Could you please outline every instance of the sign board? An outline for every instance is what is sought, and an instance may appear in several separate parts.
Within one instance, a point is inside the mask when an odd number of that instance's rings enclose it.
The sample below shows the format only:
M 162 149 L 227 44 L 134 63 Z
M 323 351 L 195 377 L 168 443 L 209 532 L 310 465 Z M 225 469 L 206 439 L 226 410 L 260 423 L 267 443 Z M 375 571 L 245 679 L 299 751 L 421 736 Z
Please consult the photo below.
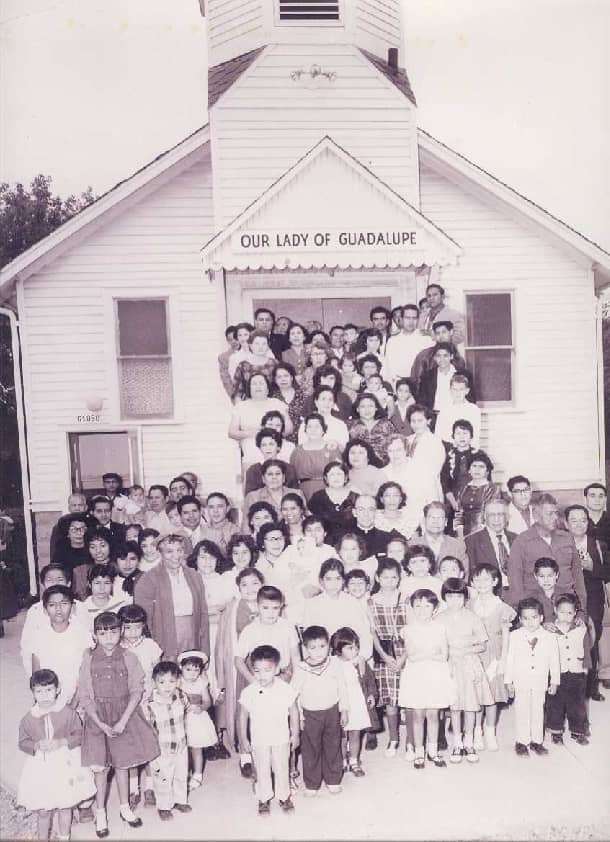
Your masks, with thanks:
M 88 412 L 79 414 L 76 417 L 76 422 L 84 424 L 92 424 L 101 423 L 101 413 Z
M 373 228 L 349 229 L 292 230 L 288 228 L 284 230 L 244 231 L 233 233 L 231 241 L 233 253 L 290 252 L 300 251 L 349 250 L 367 250 L 384 249 L 412 250 L 423 247 L 425 239 L 424 232 L 417 229 L 377 229 Z

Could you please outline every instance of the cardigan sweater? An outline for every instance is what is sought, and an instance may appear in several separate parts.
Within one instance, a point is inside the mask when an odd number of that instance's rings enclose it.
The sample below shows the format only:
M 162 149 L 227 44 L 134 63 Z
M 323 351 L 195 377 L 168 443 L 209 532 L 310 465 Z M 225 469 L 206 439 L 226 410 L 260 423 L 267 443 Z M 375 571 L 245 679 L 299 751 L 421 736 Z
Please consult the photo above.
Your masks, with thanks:
M 53 740 L 66 739 L 68 748 L 72 749 L 81 745 L 82 741 L 83 725 L 76 711 L 70 707 L 65 706 L 59 710 L 51 710 L 47 715 L 37 716 L 30 711 L 21 720 L 19 727 L 18 745 L 20 750 L 29 755 L 34 756 L 37 750 L 37 743 L 46 738 L 45 725 L 45 719 L 49 715 L 53 728 Z

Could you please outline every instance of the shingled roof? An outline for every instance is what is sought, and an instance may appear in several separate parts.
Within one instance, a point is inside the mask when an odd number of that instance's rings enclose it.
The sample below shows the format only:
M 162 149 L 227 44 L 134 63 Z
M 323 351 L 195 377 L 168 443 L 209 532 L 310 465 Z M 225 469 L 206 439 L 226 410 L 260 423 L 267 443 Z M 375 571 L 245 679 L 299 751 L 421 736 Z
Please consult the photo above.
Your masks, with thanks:
M 366 57 L 368 61 L 405 95 L 414 105 L 417 105 L 415 97 L 405 70 L 402 68 L 392 68 L 383 58 L 379 57 L 368 51 L 360 48 L 360 52 Z
M 237 80 L 248 68 L 256 58 L 264 49 L 264 46 L 238 56 L 232 59 L 210 68 L 208 74 L 208 108 L 212 107 L 215 103 Z

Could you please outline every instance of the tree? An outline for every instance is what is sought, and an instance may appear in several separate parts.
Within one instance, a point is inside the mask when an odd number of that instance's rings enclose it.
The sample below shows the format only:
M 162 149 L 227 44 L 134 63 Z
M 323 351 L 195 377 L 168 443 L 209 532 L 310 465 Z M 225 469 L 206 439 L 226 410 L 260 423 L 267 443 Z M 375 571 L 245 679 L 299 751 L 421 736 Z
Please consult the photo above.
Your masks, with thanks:
M 81 210 L 93 202 L 95 198 L 90 187 L 78 197 L 72 195 L 63 200 L 51 192 L 52 177 L 39 174 L 32 181 L 28 190 L 19 182 L 12 187 L 7 183 L 0 183 L 0 269 L 35 243 L 46 236 Z

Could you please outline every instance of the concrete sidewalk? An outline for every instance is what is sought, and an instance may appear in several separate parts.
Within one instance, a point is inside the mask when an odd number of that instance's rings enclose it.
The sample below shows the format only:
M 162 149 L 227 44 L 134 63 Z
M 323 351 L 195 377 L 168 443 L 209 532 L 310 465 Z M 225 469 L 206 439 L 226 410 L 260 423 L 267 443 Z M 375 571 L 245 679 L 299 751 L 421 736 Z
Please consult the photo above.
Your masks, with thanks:
M 366 776 L 360 780 L 346 775 L 343 794 L 333 796 L 324 790 L 315 799 L 294 798 L 296 809 L 292 815 L 283 815 L 274 801 L 270 817 L 258 817 L 250 783 L 240 777 L 236 758 L 207 764 L 203 787 L 191 796 L 192 814 L 175 816 L 173 822 L 160 822 L 154 809 L 139 809 L 145 825 L 133 830 L 120 821 L 115 787 L 110 793 L 108 811 L 112 839 L 148 840 L 177 839 L 325 840 L 508 839 L 610 839 L 610 690 L 606 702 L 591 704 L 591 744 L 582 748 L 567 737 L 564 747 L 549 746 L 549 757 L 520 759 L 513 752 L 512 710 L 503 711 L 499 728 L 500 752 L 482 752 L 479 765 L 462 764 L 442 770 L 429 766 L 418 772 L 401 758 L 385 759 L 383 736 L 378 751 L 362 753 Z M 32 702 L 18 653 L 18 639 L 23 620 L 21 616 L 6 624 L 6 637 L 0 641 L 0 782 L 14 793 L 24 761 L 16 745 L 18 723 Z M 73 840 L 96 840 L 93 824 L 73 826 Z

